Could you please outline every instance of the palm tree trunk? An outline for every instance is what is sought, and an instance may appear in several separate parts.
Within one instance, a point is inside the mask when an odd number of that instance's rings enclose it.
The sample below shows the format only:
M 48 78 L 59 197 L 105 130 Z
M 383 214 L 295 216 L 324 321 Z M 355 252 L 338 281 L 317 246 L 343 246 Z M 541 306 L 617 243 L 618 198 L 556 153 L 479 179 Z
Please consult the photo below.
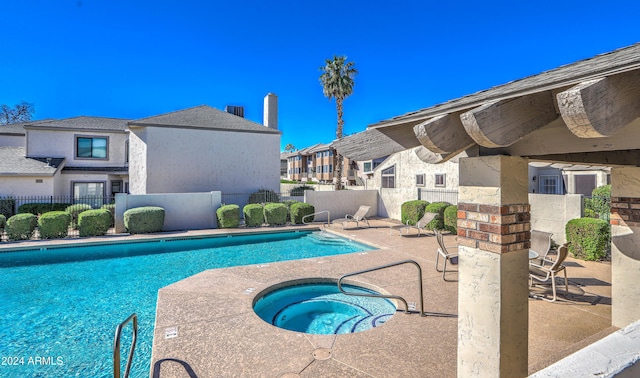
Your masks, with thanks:
M 342 188 L 341 182 L 342 182 L 343 159 L 341 155 L 336 151 L 336 168 L 334 174 L 334 178 L 335 190 L 341 190 Z M 337 120 L 336 137 L 338 140 L 342 138 L 343 134 L 343 112 L 342 99 L 338 97 L 336 98 L 337 116 Z

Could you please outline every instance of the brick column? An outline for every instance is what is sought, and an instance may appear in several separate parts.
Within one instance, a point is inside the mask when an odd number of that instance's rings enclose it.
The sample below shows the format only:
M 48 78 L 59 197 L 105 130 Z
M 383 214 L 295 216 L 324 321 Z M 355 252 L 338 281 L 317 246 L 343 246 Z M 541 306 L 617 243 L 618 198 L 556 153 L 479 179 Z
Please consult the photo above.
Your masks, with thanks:
M 624 167 L 622 168 L 613 168 L 611 172 L 612 187 L 611 192 L 611 216 L 610 220 L 612 236 L 611 249 L 612 289 L 612 325 L 622 328 L 640 319 L 640 167 Z
M 459 277 L 458 330 L 458 377 L 525 377 L 528 372 L 528 249 L 530 245 L 530 207 L 528 203 L 528 168 L 526 159 L 518 157 L 490 156 L 460 159 L 460 181 L 458 211 Z

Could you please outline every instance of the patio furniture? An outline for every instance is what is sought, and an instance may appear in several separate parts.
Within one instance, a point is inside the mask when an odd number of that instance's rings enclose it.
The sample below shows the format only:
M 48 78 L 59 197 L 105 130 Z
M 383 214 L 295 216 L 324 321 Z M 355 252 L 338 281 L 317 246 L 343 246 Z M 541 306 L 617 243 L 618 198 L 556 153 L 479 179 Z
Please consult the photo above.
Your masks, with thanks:
M 447 262 L 449 262 L 453 265 L 456 265 L 458 261 L 458 256 L 457 252 L 453 253 L 454 252 L 449 252 L 449 249 L 455 249 L 457 250 L 458 246 L 446 246 L 444 242 L 444 238 L 441 230 L 435 231 L 436 237 L 439 247 L 437 251 L 436 262 L 436 270 L 443 273 L 443 280 L 448 281 L 445 276 L 447 272 L 457 272 L 457 270 L 447 270 Z M 444 262 L 442 270 L 439 269 L 439 261 L 440 257 L 444 257 Z
M 529 286 L 530 288 L 536 285 L 551 281 L 553 298 L 551 299 L 534 294 L 533 297 L 538 299 L 542 299 L 549 302 L 555 302 L 557 298 L 555 279 L 560 272 L 564 272 L 565 291 L 568 295 L 568 284 L 566 268 L 563 264 L 568 254 L 568 250 L 567 243 L 558 248 L 556 261 L 552 261 L 551 266 L 537 265 L 530 262 L 529 269 Z M 549 263 L 548 259 L 546 262 Z
M 409 229 L 416 228 L 418 231 L 418 237 L 422 236 L 421 235 L 421 231 L 425 229 L 426 225 L 432 221 L 439 214 L 437 213 L 429 212 L 425 212 L 422 218 L 414 225 L 409 224 L 409 219 L 406 224 L 391 226 L 389 231 L 397 230 L 402 235 L 402 230 L 406 229 L 406 233 L 409 234 Z
M 366 218 L 366 215 L 371 206 L 361 205 L 354 215 L 349 214 L 345 215 L 345 219 L 342 222 L 342 228 L 344 231 L 345 224 L 351 222 L 355 222 L 358 228 L 360 222 L 365 222 L 369 228 L 371 226 Z
M 538 254 L 538 258 L 531 259 L 530 263 L 533 264 L 543 266 L 551 262 L 552 261 L 547 259 L 547 256 L 551 248 L 551 238 L 553 234 L 549 232 L 540 231 L 536 230 L 531 230 L 531 245 L 530 250 Z

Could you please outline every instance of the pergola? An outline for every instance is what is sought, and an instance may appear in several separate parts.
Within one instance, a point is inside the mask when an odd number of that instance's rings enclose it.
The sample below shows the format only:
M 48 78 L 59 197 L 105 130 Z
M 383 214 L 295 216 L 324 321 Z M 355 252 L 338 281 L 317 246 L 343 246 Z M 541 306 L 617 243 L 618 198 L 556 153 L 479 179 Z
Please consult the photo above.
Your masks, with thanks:
M 416 147 L 419 158 L 428 163 L 441 163 L 465 150 L 470 157 L 460 159 L 460 182 L 458 211 L 459 277 L 458 376 L 526 376 L 528 361 L 528 249 L 530 245 L 530 208 L 528 202 L 528 162 L 535 161 L 610 166 L 612 187 L 611 219 L 612 229 L 612 325 L 621 328 L 640 319 L 640 43 L 440 104 L 370 125 L 366 131 L 333 142 L 339 153 L 356 160 L 367 160 Z

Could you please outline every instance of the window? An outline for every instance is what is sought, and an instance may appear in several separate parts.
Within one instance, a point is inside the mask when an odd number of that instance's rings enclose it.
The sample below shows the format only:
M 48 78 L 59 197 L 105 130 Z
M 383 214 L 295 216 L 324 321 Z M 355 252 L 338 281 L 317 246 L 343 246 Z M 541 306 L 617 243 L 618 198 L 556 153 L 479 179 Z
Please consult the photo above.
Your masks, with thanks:
M 383 170 L 382 171 L 382 188 L 395 188 L 395 165 L 390 167 Z
M 88 204 L 95 208 L 99 207 L 103 204 L 104 194 L 104 190 L 105 182 L 75 182 L 72 184 L 74 203 L 83 203 Z
M 76 136 L 76 158 L 99 159 L 107 159 L 108 141 L 108 137 L 84 137 Z
M 372 170 L 372 162 L 370 161 L 368 162 L 363 163 L 363 170 L 365 173 L 373 171 Z
M 581 194 L 588 197 L 591 197 L 593 189 L 597 188 L 596 187 L 596 175 L 574 175 L 575 190 L 574 190 L 575 194 Z
M 125 144 L 125 163 L 128 163 L 129 161 L 129 141 L 126 141 Z
M 556 175 L 539 175 L 539 194 L 561 194 L 560 187 L 560 177 Z
M 417 174 L 416 177 L 416 186 L 425 186 L 425 174 Z
M 435 174 L 434 183 L 435 183 L 435 187 L 445 187 L 446 185 L 446 175 L 444 174 Z

